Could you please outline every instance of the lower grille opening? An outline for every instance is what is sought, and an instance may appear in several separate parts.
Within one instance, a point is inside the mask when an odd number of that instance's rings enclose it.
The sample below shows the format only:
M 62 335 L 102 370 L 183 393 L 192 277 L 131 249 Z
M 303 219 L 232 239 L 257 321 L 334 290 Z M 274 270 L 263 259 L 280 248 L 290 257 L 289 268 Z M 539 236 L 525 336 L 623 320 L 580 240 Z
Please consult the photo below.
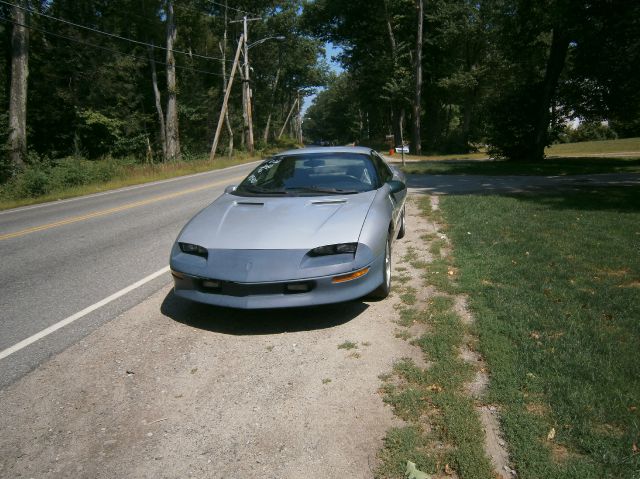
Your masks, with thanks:
M 198 280 L 198 289 L 202 292 L 210 294 L 217 294 L 238 297 L 242 297 L 255 295 L 300 294 L 306 293 L 314 289 L 315 285 L 314 281 L 299 281 L 287 283 L 257 283 L 251 284 L 217 280 L 211 279 Z

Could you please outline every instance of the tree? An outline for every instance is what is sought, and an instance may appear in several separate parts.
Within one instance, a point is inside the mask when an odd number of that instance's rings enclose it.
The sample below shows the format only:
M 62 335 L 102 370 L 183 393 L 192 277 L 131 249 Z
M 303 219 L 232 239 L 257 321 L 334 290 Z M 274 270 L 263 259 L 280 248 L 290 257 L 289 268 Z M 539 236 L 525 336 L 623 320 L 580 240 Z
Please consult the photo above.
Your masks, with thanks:
M 180 159 L 180 141 L 178 127 L 178 116 L 177 95 L 176 74 L 175 61 L 173 49 L 176 41 L 177 31 L 174 15 L 173 0 L 166 1 L 166 39 L 167 93 L 167 102 L 165 128 L 166 128 L 166 156 L 168 160 L 175 160 Z
M 15 170 L 19 170 L 24 167 L 27 150 L 27 90 L 29 69 L 28 65 L 29 55 L 29 36 L 26 24 L 26 17 L 25 13 L 26 1 L 20 0 L 12 10 L 12 17 L 14 22 L 11 43 L 11 78 L 9 112 L 9 146 L 11 162 Z
M 415 63 L 415 84 L 412 121 L 413 132 L 412 139 L 412 149 L 416 155 L 422 154 L 421 131 L 421 120 L 422 106 L 421 102 L 422 86 L 422 51 L 423 35 L 424 13 L 424 0 L 416 0 L 417 12 L 417 30 L 416 34 Z

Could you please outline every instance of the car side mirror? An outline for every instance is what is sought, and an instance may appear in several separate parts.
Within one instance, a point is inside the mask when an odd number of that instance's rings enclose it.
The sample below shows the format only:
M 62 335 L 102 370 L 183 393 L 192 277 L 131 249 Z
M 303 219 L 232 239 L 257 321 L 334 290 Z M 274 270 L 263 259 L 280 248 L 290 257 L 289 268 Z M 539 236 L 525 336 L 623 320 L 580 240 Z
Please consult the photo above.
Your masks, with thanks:
M 388 182 L 388 183 L 391 193 L 395 194 L 400 192 L 406 189 L 406 186 L 404 182 L 397 180 L 392 180 Z
M 232 193 L 237 189 L 237 185 L 230 185 L 226 187 L 224 191 L 226 193 Z

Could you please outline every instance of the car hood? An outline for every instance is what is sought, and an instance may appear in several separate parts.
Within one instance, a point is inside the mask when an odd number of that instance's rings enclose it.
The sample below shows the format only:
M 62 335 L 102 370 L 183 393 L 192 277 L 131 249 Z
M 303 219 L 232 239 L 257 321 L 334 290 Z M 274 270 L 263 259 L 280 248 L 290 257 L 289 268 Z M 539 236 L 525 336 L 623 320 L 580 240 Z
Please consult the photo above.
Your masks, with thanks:
M 309 249 L 323 245 L 358 241 L 363 224 L 376 193 L 376 190 L 356 194 L 339 196 L 285 197 L 243 197 L 230 194 L 223 195 L 193 218 L 183 230 L 178 241 L 197 244 L 209 249 Z

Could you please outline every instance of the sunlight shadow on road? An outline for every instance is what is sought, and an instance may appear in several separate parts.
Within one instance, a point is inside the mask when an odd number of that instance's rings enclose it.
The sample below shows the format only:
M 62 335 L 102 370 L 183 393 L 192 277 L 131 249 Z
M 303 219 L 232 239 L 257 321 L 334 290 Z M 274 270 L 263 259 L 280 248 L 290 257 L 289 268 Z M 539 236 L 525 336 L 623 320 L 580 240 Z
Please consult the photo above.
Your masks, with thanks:
M 178 297 L 171 291 L 165 298 L 161 306 L 162 314 L 180 323 L 204 330 L 226 334 L 237 335 L 262 335 L 323 329 L 339 326 L 350 321 L 364 312 L 369 307 L 366 303 L 359 301 L 338 304 L 305 308 L 258 310 L 247 311 L 224 308 L 188 301 Z

